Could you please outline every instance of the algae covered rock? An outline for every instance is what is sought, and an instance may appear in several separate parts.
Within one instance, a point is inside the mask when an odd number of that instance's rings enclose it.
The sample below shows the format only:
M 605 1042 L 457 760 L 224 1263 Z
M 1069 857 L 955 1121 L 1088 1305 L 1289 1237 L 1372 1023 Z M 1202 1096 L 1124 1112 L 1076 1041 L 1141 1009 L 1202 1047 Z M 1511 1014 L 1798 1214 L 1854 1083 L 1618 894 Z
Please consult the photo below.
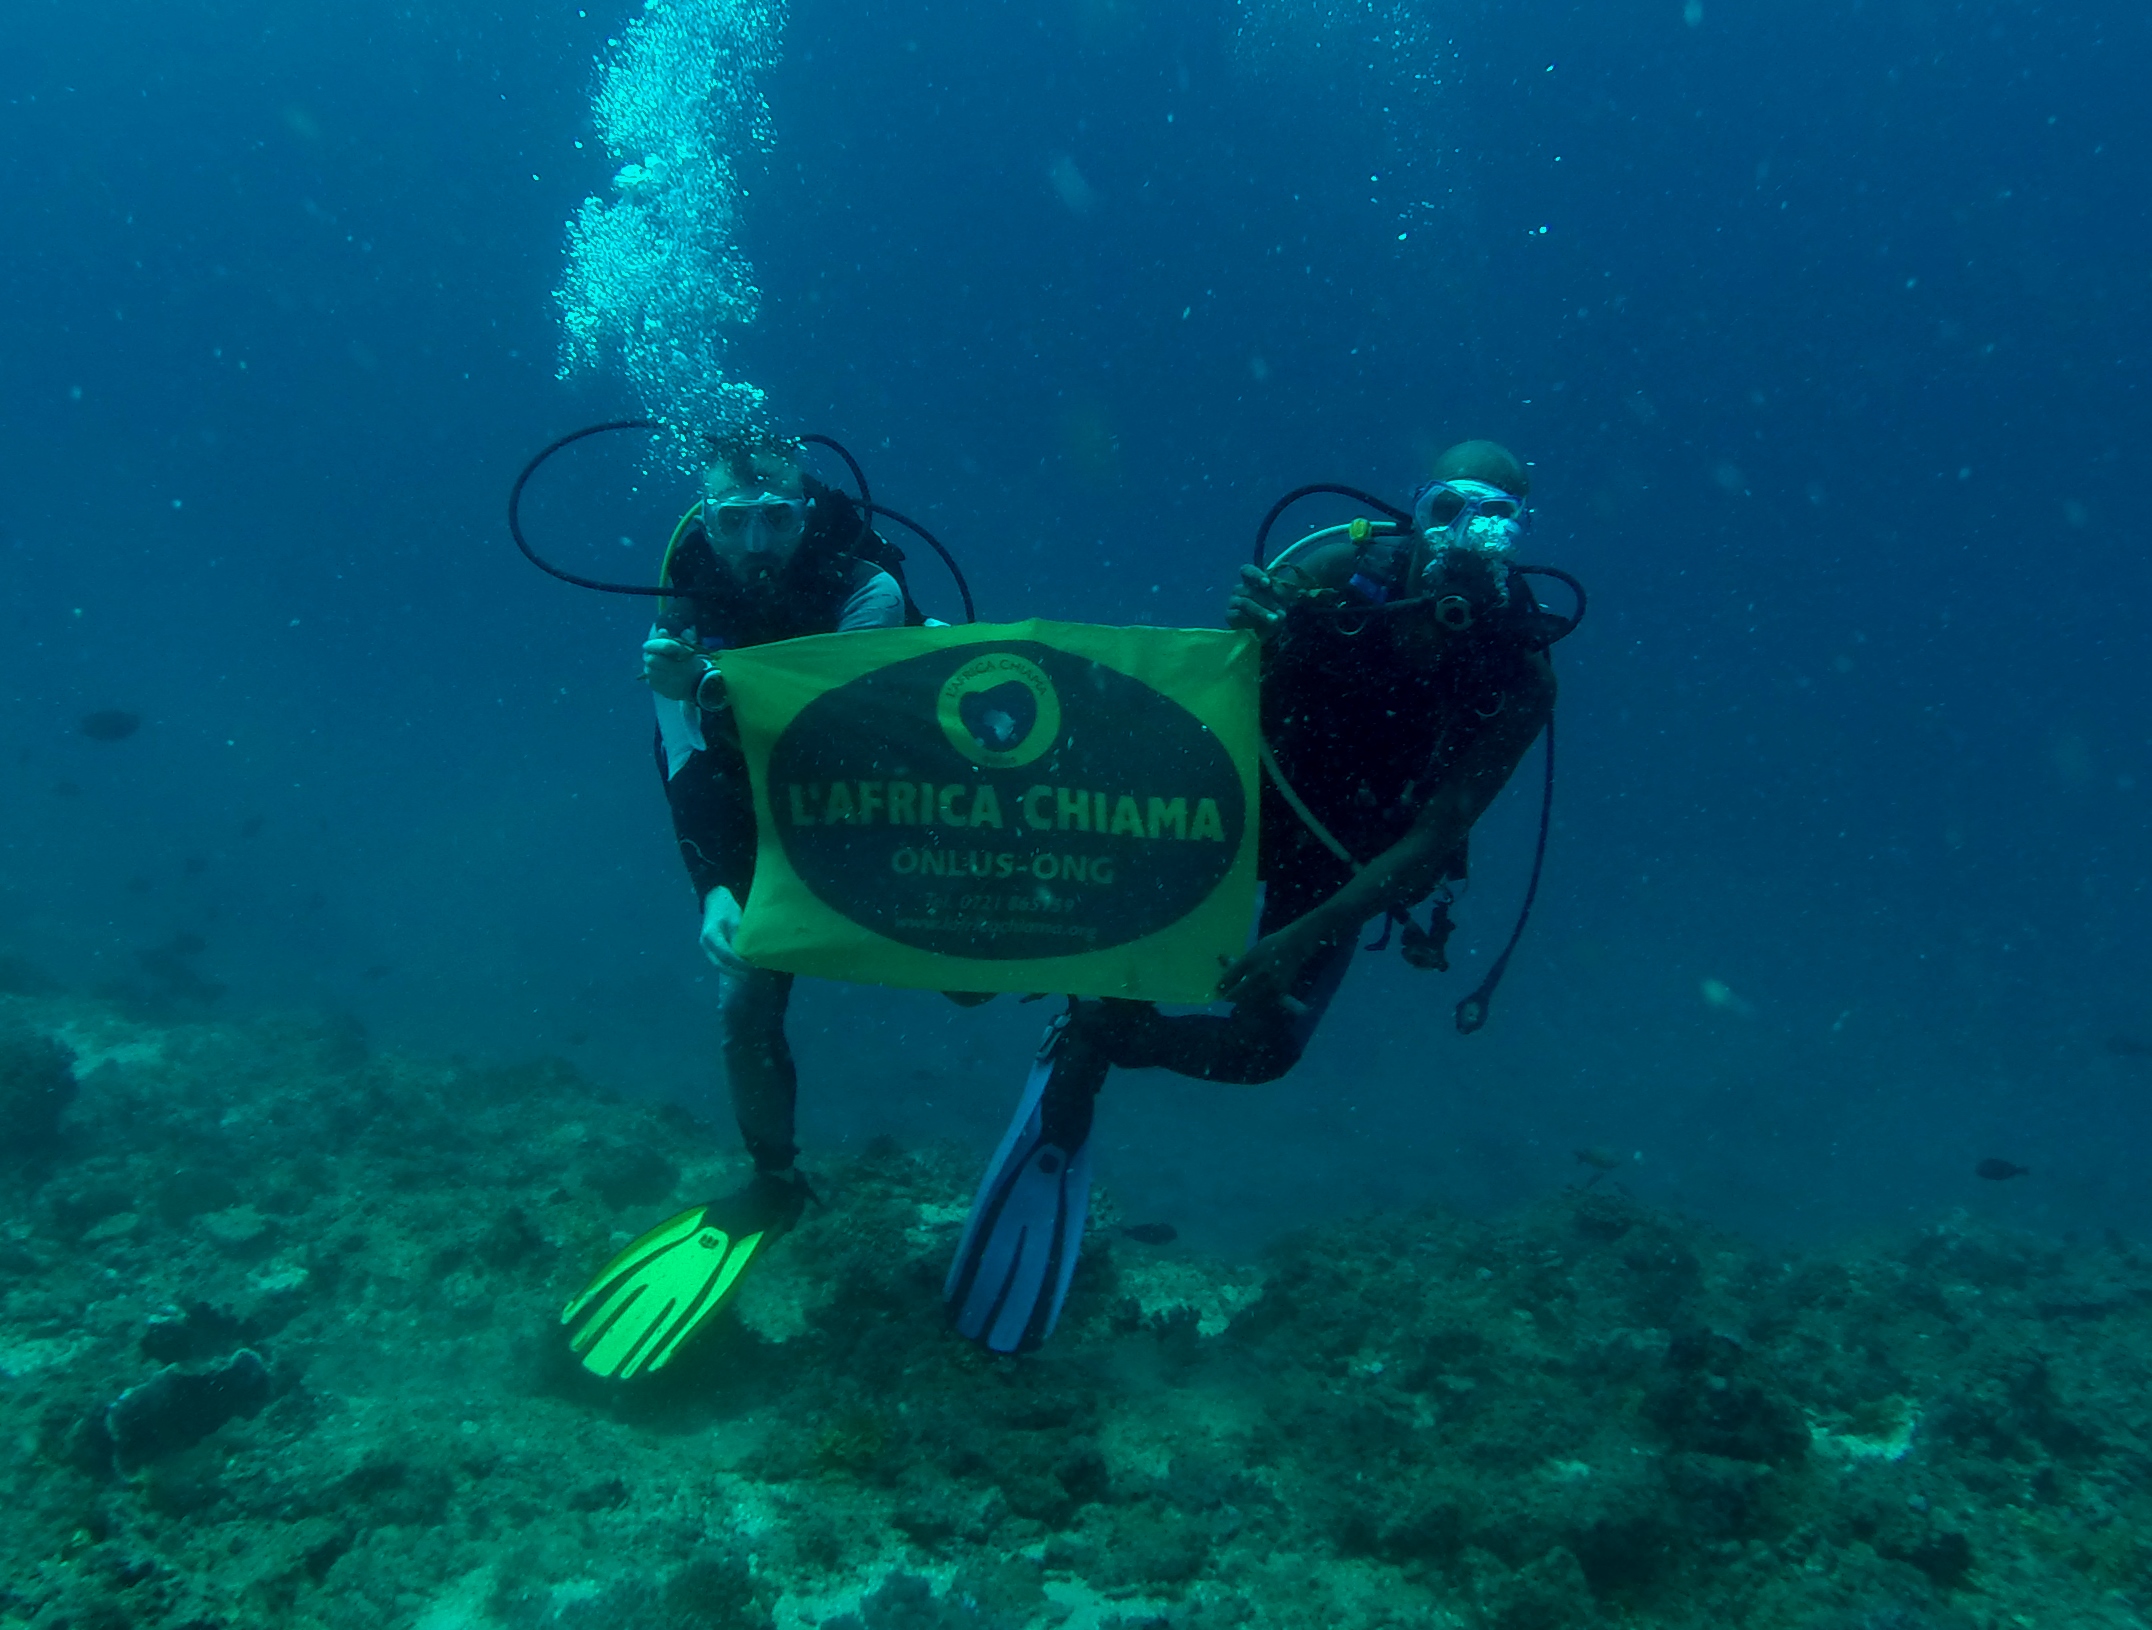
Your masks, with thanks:
M 575 1593 L 562 1601 L 500 1592 L 491 1601 L 491 1621 L 508 1626 L 557 1626 L 564 1630 L 772 1630 L 775 1620 L 745 1562 L 722 1550 L 707 1550 L 694 1555 L 661 1578 L 627 1576 L 592 1594 Z
M 273 1388 L 269 1367 L 253 1349 L 242 1349 L 223 1362 L 201 1370 L 168 1365 L 149 1380 L 123 1392 L 103 1412 L 102 1423 L 115 1465 L 122 1471 L 131 1470 L 161 1456 L 191 1447 L 233 1418 L 255 1414 L 270 1398 Z
M 724 1193 L 746 1175 L 728 1140 L 680 1116 L 609 1096 L 565 1067 L 449 1065 L 328 1046 L 307 1025 L 148 1024 L 57 997 L 16 1016 L 90 1063 L 65 1114 L 69 1161 L 16 1169 L 21 1202 L 0 1221 L 0 1428 L 25 1451 L 1 1463 L 0 1620 L 31 1625 L 684 1630 L 1000 1630 L 1391 1630 L 1940 1630 L 2058 1624 L 2140 1630 L 2152 1549 L 2152 1260 L 2123 1240 L 2052 1242 L 1948 1218 L 1897 1240 L 1798 1258 L 1765 1252 L 1599 1185 L 1490 1220 L 1430 1209 L 1359 1217 L 1282 1241 L 1258 1263 L 1227 1264 L 1113 1229 L 1106 1195 L 1055 1340 L 1022 1359 L 985 1355 L 949 1334 L 938 1293 L 976 1172 L 976 1151 L 870 1149 L 807 1160 L 821 1198 L 723 1314 L 663 1372 L 626 1386 L 592 1378 L 564 1347 L 559 1311 L 592 1270 L 684 1193 Z
M 20 1159 L 49 1152 L 58 1141 L 61 1119 L 77 1092 L 73 1052 L 56 1040 L 23 1026 L 0 1025 L 0 1159 Z
M 1481 1622 L 1489 1630 L 1586 1630 L 1602 1622 L 1596 1601 L 1577 1557 L 1557 1546 L 1515 1568 L 1502 1566 L 1495 1558 L 1482 1554 L 1472 1559 L 1473 1598 Z
M 1807 1451 L 1810 1433 L 1799 1404 L 1759 1358 L 1736 1339 L 1714 1330 L 1692 1329 L 1677 1334 L 1669 1343 L 1663 1371 L 1645 1403 L 1645 1414 L 1680 1449 L 1723 1460 L 1783 1465 L 1799 1461 Z

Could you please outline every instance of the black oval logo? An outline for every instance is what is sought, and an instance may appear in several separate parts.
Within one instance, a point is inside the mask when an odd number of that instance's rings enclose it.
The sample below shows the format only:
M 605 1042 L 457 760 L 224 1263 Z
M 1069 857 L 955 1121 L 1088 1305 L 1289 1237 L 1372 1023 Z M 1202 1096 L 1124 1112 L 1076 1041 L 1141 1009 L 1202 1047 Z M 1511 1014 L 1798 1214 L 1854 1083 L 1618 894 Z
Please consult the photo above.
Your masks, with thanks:
M 945 649 L 890 664 L 822 694 L 797 714 L 771 748 L 765 780 L 773 827 L 793 872 L 824 906 L 875 933 L 920 951 L 991 960 L 1061 957 L 1128 944 L 1169 927 L 1200 905 L 1229 874 L 1247 828 L 1242 781 L 1222 742 L 1181 704 L 1120 671 L 1028 640 Z

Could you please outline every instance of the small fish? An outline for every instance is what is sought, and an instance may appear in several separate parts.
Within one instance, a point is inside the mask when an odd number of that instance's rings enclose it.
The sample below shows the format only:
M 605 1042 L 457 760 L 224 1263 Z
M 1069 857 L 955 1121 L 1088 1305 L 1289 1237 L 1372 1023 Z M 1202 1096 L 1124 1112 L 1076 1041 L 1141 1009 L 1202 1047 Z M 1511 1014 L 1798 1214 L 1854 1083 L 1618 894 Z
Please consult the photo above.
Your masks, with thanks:
M 247 818 L 240 826 L 240 837 L 250 839 L 260 836 L 265 824 L 265 816 L 255 815 Z
M 1990 1157 L 1981 1160 L 1975 1168 L 1975 1175 L 1982 1179 L 2001 1182 L 2029 1174 L 2030 1168 L 2000 1158 Z
M 1576 1150 L 1575 1158 L 1578 1162 L 1594 1168 L 1602 1172 L 1614 1170 L 1628 1163 L 1627 1158 L 1618 1152 L 1602 1146 L 1593 1146 Z
M 393 971 L 392 967 L 385 963 L 378 963 L 367 966 L 360 974 L 361 981 L 375 982 L 389 977 Z
M 193 964 L 206 949 L 206 943 L 198 934 L 182 931 L 175 934 L 164 944 L 135 952 L 142 969 L 155 980 L 161 995 L 206 1003 L 216 1002 L 225 992 L 226 986 L 204 976 Z
M 1755 1004 L 1720 980 L 1707 978 L 1700 981 L 1700 993 L 1708 1005 L 1734 1014 L 1745 1019 L 1752 1019 L 1758 1014 Z
M 56 796 L 70 798 L 79 796 L 83 790 L 79 784 L 71 780 L 62 780 L 55 784 L 53 791 Z
M 2129 1058 L 2141 1058 L 2152 1057 L 2152 1045 L 2132 1036 L 2121 1034 L 2115 1034 L 2106 1039 L 2105 1050 L 2113 1056 Z
M 143 721 L 142 715 L 121 709 L 101 709 L 82 715 L 78 727 L 83 735 L 100 742 L 115 742 L 128 738 L 138 731 Z
M 1178 1238 L 1177 1229 L 1170 1224 L 1154 1222 L 1125 1225 L 1119 1231 L 1127 1237 L 1148 1245 L 1160 1246 L 1172 1243 Z

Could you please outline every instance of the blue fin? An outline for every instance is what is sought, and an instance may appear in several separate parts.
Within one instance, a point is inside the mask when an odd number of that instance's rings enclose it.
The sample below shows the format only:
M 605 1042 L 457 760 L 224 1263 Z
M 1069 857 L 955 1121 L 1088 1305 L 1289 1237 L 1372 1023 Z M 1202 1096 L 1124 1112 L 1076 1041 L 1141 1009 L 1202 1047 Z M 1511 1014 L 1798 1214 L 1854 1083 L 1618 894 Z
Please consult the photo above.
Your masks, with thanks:
M 1063 1306 L 1078 1257 L 1088 1209 L 1090 1165 L 1088 1138 L 1072 1151 L 1044 1141 L 1041 1103 L 1055 1063 L 1051 1047 L 1031 1071 L 1015 1116 L 978 1191 L 945 1286 L 944 1299 L 958 1333 L 996 1352 L 1010 1353 L 1036 1348 L 1051 1334 Z

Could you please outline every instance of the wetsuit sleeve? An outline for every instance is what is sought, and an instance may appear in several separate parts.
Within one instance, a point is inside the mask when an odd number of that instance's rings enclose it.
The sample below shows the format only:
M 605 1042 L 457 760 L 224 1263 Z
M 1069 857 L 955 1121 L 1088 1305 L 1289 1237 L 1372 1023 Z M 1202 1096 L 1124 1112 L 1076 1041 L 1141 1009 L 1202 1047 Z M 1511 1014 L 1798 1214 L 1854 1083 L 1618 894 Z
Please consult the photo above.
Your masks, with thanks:
M 665 777 L 666 755 L 662 737 L 657 744 L 657 767 L 663 780 L 678 848 L 699 902 L 721 884 L 744 902 L 750 888 L 754 869 L 755 837 L 751 796 L 745 766 L 735 745 L 713 739 L 709 750 L 695 752 L 674 774 Z
M 729 782 L 727 759 L 738 758 L 737 748 L 722 740 L 719 718 L 654 697 L 660 720 L 654 745 L 656 766 L 666 797 L 679 851 L 699 901 L 721 883 L 743 898 L 752 873 L 753 837 L 750 806 L 743 851 L 737 812 L 741 798 Z M 709 580 L 715 565 L 699 521 L 689 523 L 670 561 L 669 582 L 686 593 L 659 601 L 650 637 L 665 636 L 700 645 L 707 631 L 697 627 L 701 604 L 691 593 Z M 738 779 L 745 786 L 744 766 Z
M 904 626 L 906 617 L 903 593 L 893 576 L 886 571 L 875 570 L 853 589 L 839 615 L 837 631 Z

